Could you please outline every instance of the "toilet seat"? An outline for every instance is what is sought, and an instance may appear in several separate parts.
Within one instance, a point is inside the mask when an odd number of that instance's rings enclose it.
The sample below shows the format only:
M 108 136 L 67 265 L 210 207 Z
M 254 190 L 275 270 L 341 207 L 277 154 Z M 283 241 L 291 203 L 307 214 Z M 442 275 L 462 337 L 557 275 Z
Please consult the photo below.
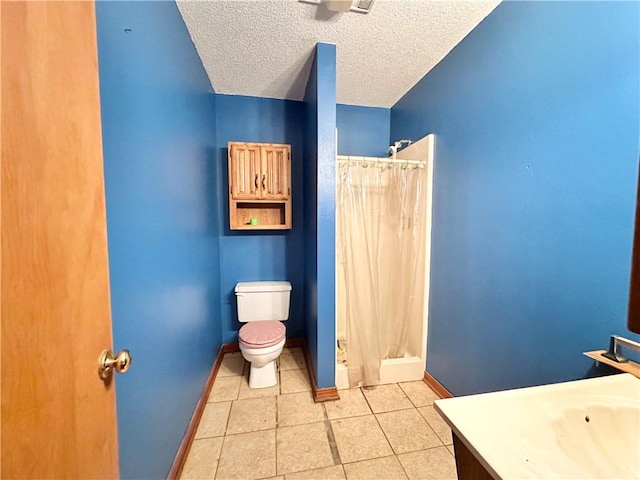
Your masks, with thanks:
M 249 322 L 242 327 L 239 332 L 239 342 L 249 348 L 263 348 L 270 347 L 279 343 L 286 337 L 286 328 L 284 324 L 276 320 L 272 321 L 261 321 Z

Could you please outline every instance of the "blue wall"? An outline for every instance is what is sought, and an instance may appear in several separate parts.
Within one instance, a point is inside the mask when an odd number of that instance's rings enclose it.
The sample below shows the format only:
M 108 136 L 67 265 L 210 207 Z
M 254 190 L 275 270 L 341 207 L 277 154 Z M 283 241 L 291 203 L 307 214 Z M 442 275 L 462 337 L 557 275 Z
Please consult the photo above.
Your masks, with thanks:
M 168 472 L 200 395 L 220 344 L 219 225 L 217 200 L 215 95 L 174 2 L 96 2 L 97 17 L 112 309 L 115 350 L 130 348 L 133 358 L 132 368 L 126 375 L 117 377 L 117 399 L 121 478 L 165 478 Z
M 432 244 L 431 298 L 427 364 L 428 371 L 455 395 L 582 378 L 593 363 L 580 352 L 606 347 L 609 334 L 625 332 L 639 145 L 640 3 L 631 2 L 504 2 L 391 109 L 391 137 L 417 139 L 433 131 L 436 135 L 436 155 Z
M 304 130 L 304 106 L 302 102 L 252 97 L 217 95 L 217 143 L 218 160 L 221 170 L 218 183 L 213 191 L 221 208 L 220 215 L 220 239 L 222 307 L 222 342 L 227 343 L 237 342 L 237 334 L 241 325 L 237 320 L 237 311 L 234 290 L 235 284 L 240 281 L 285 280 L 292 282 L 290 318 L 287 322 L 287 338 L 304 338 L 305 326 L 303 315 L 304 297 L 303 192 L 302 185 Z M 291 144 L 292 153 L 291 172 L 292 186 L 292 230 L 273 232 L 241 232 L 229 230 L 227 145 L 229 141 L 237 141 Z
M 307 128 L 304 181 L 306 195 L 304 199 L 305 225 L 305 308 L 307 344 L 318 388 L 335 386 L 335 168 L 336 143 L 335 139 L 336 119 L 336 45 L 319 43 L 316 47 L 316 52 L 305 94 L 305 111 Z
M 304 218 L 304 233 L 305 255 L 304 259 L 305 273 L 304 289 L 305 301 L 304 307 L 305 317 L 305 332 L 306 346 L 310 362 L 316 379 L 318 370 L 317 354 L 318 350 L 317 323 L 317 204 L 318 156 L 317 152 L 318 136 L 318 113 L 317 84 L 318 69 L 316 52 L 314 52 L 314 58 L 306 88 L 304 99 L 305 119 L 305 134 L 303 184 L 306 193 L 303 204 Z
M 342 155 L 389 156 L 388 148 L 390 143 L 390 108 L 368 107 L 338 104 L 336 121 L 338 130 L 338 153 Z

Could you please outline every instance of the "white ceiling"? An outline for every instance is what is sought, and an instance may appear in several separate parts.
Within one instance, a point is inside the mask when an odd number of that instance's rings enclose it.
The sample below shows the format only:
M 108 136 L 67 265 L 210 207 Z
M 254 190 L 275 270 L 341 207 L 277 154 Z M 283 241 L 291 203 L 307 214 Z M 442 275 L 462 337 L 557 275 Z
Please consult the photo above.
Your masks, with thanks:
M 337 43 L 337 103 L 390 108 L 499 4 L 500 0 L 478 1 L 376 0 L 370 13 L 332 13 L 325 8 L 290 0 L 212 0 L 206 1 L 178 0 L 178 5 L 214 89 L 218 93 L 299 100 L 303 98 L 315 44 L 321 42 Z

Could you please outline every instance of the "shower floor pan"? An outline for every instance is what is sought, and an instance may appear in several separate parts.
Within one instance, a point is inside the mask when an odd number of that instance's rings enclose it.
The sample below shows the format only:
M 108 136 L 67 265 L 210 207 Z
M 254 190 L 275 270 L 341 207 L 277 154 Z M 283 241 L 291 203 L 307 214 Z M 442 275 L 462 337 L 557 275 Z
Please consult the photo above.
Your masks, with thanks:
M 386 384 L 422 380 L 424 376 L 425 368 L 425 363 L 420 357 L 407 355 L 405 357 L 392 359 L 383 359 L 380 372 L 380 384 Z M 343 363 L 336 363 L 336 386 L 338 390 L 342 390 L 350 388 L 348 379 L 347 366 Z

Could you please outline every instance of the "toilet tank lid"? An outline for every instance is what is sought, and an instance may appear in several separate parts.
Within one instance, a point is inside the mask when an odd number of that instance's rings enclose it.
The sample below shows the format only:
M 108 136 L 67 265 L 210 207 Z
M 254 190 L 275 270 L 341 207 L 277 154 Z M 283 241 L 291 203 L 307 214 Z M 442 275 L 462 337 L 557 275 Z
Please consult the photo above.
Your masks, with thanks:
M 259 281 L 255 282 L 240 282 L 236 284 L 235 291 L 236 293 L 255 292 L 267 292 L 290 291 L 292 290 L 291 283 L 287 281 Z

